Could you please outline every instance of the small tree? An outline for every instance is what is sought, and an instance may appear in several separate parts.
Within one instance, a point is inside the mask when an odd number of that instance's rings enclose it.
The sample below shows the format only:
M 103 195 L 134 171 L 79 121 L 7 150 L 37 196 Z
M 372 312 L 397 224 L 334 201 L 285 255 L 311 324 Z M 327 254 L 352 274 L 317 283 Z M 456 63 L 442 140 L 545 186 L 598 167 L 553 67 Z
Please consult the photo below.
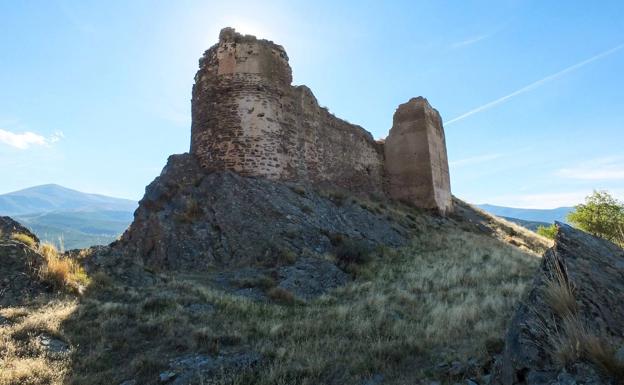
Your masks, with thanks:
M 550 239 L 555 239 L 557 232 L 557 228 L 555 224 L 553 224 L 549 226 L 538 226 L 536 233 L 540 235 Z
M 587 197 L 585 203 L 576 206 L 574 211 L 568 214 L 568 220 L 577 227 L 592 234 L 606 239 L 624 246 L 624 204 L 613 197 L 607 191 L 594 191 L 591 195 Z

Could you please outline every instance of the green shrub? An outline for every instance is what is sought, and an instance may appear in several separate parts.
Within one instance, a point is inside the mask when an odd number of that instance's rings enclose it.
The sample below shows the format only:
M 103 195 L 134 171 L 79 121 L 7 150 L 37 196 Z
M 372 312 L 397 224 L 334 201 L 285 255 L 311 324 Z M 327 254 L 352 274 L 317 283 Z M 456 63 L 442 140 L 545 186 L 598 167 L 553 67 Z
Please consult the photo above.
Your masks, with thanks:
M 624 204 L 613 197 L 607 191 L 595 191 L 590 196 L 586 197 L 585 203 L 576 206 L 574 211 L 567 215 L 568 220 L 577 227 L 589 233 L 619 244 L 624 246 Z
M 536 233 L 540 235 L 550 239 L 555 239 L 557 232 L 557 228 L 555 224 L 548 226 L 538 226 Z

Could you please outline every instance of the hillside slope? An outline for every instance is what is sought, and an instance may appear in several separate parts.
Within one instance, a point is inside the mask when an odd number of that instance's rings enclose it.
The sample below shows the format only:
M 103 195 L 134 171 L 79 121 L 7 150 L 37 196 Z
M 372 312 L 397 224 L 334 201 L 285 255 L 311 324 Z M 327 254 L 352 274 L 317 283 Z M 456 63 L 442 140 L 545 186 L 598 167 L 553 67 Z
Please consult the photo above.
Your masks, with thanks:
M 64 249 L 84 248 L 89 246 L 109 244 L 119 237 L 132 221 L 132 214 L 138 204 L 130 200 L 109 197 L 101 195 L 84 193 L 57 185 L 49 184 L 30 188 L 6 194 L 0 195 L 0 215 L 10 215 L 39 236 L 43 241 L 53 243 L 57 248 Z
M 126 199 L 114 198 L 96 194 L 85 193 L 54 184 L 49 184 L 29 188 L 13 192 L 0 195 L 0 215 L 7 215 L 11 216 L 56 211 L 102 210 L 125 211 L 133 211 L 136 207 L 136 202 Z
M 58 248 L 69 249 L 85 248 L 96 245 L 106 245 L 114 241 L 122 234 L 132 221 L 132 212 L 128 211 L 56 211 L 52 212 L 14 216 L 14 218 L 34 232 L 43 241 L 55 244 Z
M 35 376 L 32 384 L 116 384 L 128 381 L 144 384 L 234 384 L 402 384 L 425 380 L 460 381 L 467 378 L 487 378 L 493 357 L 501 351 L 503 333 L 515 307 L 538 266 L 540 254 L 550 243 L 524 229 L 487 215 L 455 199 L 456 213 L 447 219 L 386 200 L 373 201 L 355 197 L 325 196 L 314 190 L 299 191 L 295 185 L 278 191 L 294 202 L 316 201 L 299 219 L 312 223 L 323 219 L 325 206 L 334 210 L 354 210 L 362 220 L 403 222 L 411 235 L 395 247 L 379 246 L 362 251 L 357 244 L 331 244 L 331 234 L 327 234 L 328 248 L 316 257 L 299 251 L 267 264 L 265 259 L 249 261 L 242 267 L 199 269 L 173 264 L 157 273 L 137 258 L 118 257 L 108 249 L 80 252 L 93 278 L 81 300 L 51 295 L 49 301 L 27 302 L 0 309 L 0 316 L 9 322 L 0 328 L 0 348 L 6 368 L 0 375 L 0 385 L 22 383 L 24 372 Z M 234 205 L 242 205 L 248 198 L 239 191 L 259 182 L 231 176 L 228 187 L 238 192 L 222 198 Z M 50 359 L 37 340 L 42 332 L 69 346 L 67 352 Z M 271 221 L 289 220 L 285 216 L 272 215 Z

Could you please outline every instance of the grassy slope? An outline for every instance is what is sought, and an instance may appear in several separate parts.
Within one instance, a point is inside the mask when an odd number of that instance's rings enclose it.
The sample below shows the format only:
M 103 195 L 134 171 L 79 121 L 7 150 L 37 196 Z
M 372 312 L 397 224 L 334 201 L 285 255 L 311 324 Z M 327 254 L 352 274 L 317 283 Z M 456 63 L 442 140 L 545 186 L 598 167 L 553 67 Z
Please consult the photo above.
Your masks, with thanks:
M 159 283 L 138 287 L 128 287 L 102 274 L 97 274 L 90 289 L 80 302 L 69 299 L 29 307 L 1 309 L 0 314 L 15 323 L 0 328 L 0 364 L 6 369 L 0 372 L 0 384 L 34 383 L 61 383 L 66 373 L 77 384 L 109 384 L 135 377 L 139 383 L 157 383 L 158 373 L 165 369 L 168 359 L 189 352 L 213 352 L 230 349 L 253 350 L 262 353 L 266 360 L 252 373 L 239 373 L 217 383 L 295 384 L 356 383 L 377 373 L 385 375 L 384 384 L 412 383 L 417 379 L 440 378 L 446 381 L 456 380 L 436 371 L 439 362 L 486 358 L 486 346 L 501 337 L 514 308 L 539 263 L 539 258 L 531 250 L 542 252 L 549 242 L 518 226 L 496 219 L 459 202 L 459 215 L 450 220 L 440 221 L 404 208 L 391 207 L 395 214 L 412 216 L 419 234 L 410 245 L 396 250 L 380 249 L 369 264 L 357 267 L 354 282 L 306 305 L 296 304 L 258 303 L 211 288 L 201 275 L 165 275 Z M 52 359 L 33 344 L 33 337 L 42 332 L 58 335 L 72 344 L 74 353 L 70 358 Z M 217 310 L 205 314 L 193 312 L 188 305 L 210 303 Z M 29 371 L 36 374 L 29 382 L 18 376 Z

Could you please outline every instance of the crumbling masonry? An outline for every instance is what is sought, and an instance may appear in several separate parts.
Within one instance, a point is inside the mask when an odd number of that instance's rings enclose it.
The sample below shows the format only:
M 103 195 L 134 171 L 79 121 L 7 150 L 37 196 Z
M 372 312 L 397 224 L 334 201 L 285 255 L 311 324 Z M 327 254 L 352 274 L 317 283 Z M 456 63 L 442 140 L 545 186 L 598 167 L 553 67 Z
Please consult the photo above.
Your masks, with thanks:
M 444 133 L 439 113 L 421 96 L 399 106 L 395 113 L 393 126 L 385 142 L 375 141 L 369 132 L 358 126 L 337 118 L 320 106 L 309 88 L 291 85 L 292 77 L 287 55 L 284 48 L 272 42 L 237 33 L 230 27 L 221 31 L 218 43 L 206 51 L 200 61 L 200 68 L 196 75 L 193 89 L 191 151 L 205 169 L 230 170 L 246 176 L 261 176 L 273 180 L 299 181 L 321 186 L 336 186 L 357 193 L 384 194 L 422 208 L 435 209 L 444 214 L 452 209 L 449 173 Z

